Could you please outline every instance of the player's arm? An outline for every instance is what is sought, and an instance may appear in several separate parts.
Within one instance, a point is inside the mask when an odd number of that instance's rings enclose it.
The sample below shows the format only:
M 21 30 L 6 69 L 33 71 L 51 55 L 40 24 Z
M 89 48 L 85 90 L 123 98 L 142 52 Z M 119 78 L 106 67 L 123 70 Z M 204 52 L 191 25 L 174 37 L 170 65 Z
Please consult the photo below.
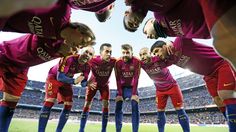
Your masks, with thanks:
M 55 3 L 58 0 L 0 0 L 0 17 L 8 17 L 19 11 L 26 9 L 33 8 L 44 8 L 49 6 Z
M 83 79 L 85 77 L 81 76 L 83 77 L 79 77 L 75 79 L 73 77 L 69 77 L 65 74 L 69 71 L 70 64 L 72 63 L 72 59 L 70 59 L 70 56 L 66 56 L 68 57 L 64 57 L 60 60 L 59 65 L 58 71 L 57 74 L 57 80 L 64 83 L 72 84 L 76 84 L 80 83 Z
M 138 83 L 139 78 L 141 69 L 141 64 L 139 60 L 136 60 L 135 64 L 136 62 L 135 66 L 134 71 L 135 69 L 134 74 L 132 82 L 132 87 L 133 85 L 132 91 L 132 95 L 137 95 L 137 91 Z
M 120 68 L 121 70 L 121 68 L 118 60 L 115 64 L 114 70 L 115 72 L 117 86 L 118 96 L 122 96 L 122 92 L 121 79 L 121 73 L 122 75 Z
M 85 68 L 86 67 L 84 71 L 83 72 L 84 79 L 81 81 L 81 85 L 82 87 L 86 87 L 88 85 L 88 81 L 86 80 L 88 80 L 88 76 L 90 72 L 91 69 L 89 65 L 86 64 Z

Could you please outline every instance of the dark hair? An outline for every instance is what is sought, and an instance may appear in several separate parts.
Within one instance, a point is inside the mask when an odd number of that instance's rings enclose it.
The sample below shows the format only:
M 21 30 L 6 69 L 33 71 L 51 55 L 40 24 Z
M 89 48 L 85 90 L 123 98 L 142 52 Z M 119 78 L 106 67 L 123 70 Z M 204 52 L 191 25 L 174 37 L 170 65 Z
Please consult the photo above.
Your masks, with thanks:
M 86 25 L 82 23 L 76 22 L 70 22 L 69 24 L 68 22 L 68 27 L 72 28 L 73 29 L 78 29 L 78 31 L 82 32 L 80 33 L 87 36 L 91 38 L 91 41 L 95 41 L 96 39 L 95 35 L 91 29 Z
M 155 48 L 161 48 L 165 45 L 167 44 L 163 41 L 156 41 L 151 47 L 150 51 L 152 52 Z
M 121 48 L 125 50 L 129 50 L 129 48 L 132 52 L 133 50 L 133 49 L 131 45 L 127 44 L 123 44 L 122 46 L 121 44 Z
M 124 16 L 123 19 L 123 25 L 126 30 L 130 32 L 134 32 L 139 28 L 133 28 L 127 27 L 126 23 L 125 22 L 126 16 Z
M 103 51 L 105 46 L 108 47 L 112 47 L 112 45 L 108 43 L 103 43 L 100 47 L 100 52 Z

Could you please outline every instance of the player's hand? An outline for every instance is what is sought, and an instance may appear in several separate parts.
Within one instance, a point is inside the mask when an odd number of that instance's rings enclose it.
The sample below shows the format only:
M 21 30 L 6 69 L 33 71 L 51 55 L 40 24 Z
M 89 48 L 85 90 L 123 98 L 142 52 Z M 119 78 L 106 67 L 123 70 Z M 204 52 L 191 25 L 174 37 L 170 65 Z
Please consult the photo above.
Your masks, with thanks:
M 81 82 L 84 78 L 84 76 L 80 76 L 78 77 L 74 80 L 74 84 L 77 84 L 81 83 Z
M 115 101 L 118 102 L 119 101 L 123 101 L 123 97 L 121 96 L 117 96 Z
M 139 99 L 138 95 L 132 95 L 131 100 L 134 100 L 139 103 Z
M 97 83 L 92 81 L 89 81 L 87 86 L 92 90 L 95 90 L 97 87 Z
M 168 55 L 172 55 L 173 53 L 173 49 L 172 51 L 173 47 L 173 46 L 171 42 L 169 41 L 170 42 L 165 42 L 167 43 L 166 46 L 167 51 Z

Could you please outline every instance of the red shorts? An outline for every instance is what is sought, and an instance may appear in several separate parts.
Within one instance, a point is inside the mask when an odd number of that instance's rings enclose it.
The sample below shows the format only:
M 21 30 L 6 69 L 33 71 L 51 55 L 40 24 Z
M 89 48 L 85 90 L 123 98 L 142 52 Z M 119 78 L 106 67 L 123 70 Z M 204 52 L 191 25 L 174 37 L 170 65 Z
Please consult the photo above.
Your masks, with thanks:
M 236 0 L 199 0 L 199 2 L 202 8 L 206 23 L 207 23 L 209 31 L 211 31 L 212 28 L 216 21 L 223 15 L 231 8 L 236 5 Z
M 229 63 L 225 61 L 223 64 L 210 75 L 209 76 L 205 76 L 204 79 L 205 80 L 208 91 L 212 97 L 218 96 L 218 91 L 223 90 L 235 90 L 235 79 L 234 74 L 231 69 L 231 67 Z
M 178 85 L 174 85 L 174 86 L 166 91 L 160 91 L 156 90 L 156 101 L 157 109 L 165 109 L 167 103 L 168 97 L 170 97 L 173 105 L 175 108 L 178 107 L 182 107 L 183 105 L 183 96 L 181 91 Z
M 28 78 L 27 79 L 28 68 L 24 69 L 21 69 L 17 67 L 3 64 L 0 63 L 0 91 L 8 93 L 8 94 L 20 97 L 26 85 Z
M 99 90 L 100 94 L 100 99 L 103 100 L 109 100 L 109 94 L 110 96 L 109 87 L 110 86 L 106 85 L 101 87 L 98 86 L 97 89 L 93 90 L 92 90 L 88 87 L 87 86 L 86 93 L 86 98 L 85 96 L 87 102 L 88 101 L 92 101 L 94 97 L 96 94 L 97 90 Z
M 73 102 L 73 94 L 72 85 L 64 83 L 58 81 L 53 77 L 48 77 L 46 81 L 46 91 L 45 100 L 51 98 L 57 98 L 59 104 L 61 104 L 65 102 Z

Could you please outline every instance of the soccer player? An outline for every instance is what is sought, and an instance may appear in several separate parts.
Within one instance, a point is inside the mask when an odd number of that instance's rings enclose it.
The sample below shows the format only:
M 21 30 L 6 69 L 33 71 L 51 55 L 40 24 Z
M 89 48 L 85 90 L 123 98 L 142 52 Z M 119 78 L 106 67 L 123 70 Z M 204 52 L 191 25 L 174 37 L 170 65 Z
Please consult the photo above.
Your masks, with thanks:
M 121 47 L 122 53 L 122 57 L 118 60 L 117 61 L 115 65 L 115 71 L 117 86 L 116 106 L 115 113 L 115 118 L 116 130 L 117 132 L 121 132 L 122 126 L 122 120 L 123 116 L 122 107 L 124 98 L 126 100 L 131 98 L 132 114 L 132 131 L 134 132 L 138 132 L 139 124 L 139 105 L 138 107 L 139 100 L 137 88 L 138 86 L 138 82 L 140 71 L 140 69 L 141 65 L 139 60 L 133 56 L 133 50 L 131 45 L 127 44 L 123 44 Z
M 188 68 L 193 72 L 204 76 L 204 80 L 205 80 L 208 91 L 213 98 L 215 103 L 226 118 L 228 122 L 230 132 L 234 132 L 236 127 L 236 122 L 235 124 L 236 116 L 236 100 L 235 93 L 236 95 L 235 86 L 235 78 L 231 69 L 229 63 L 215 53 L 213 48 L 196 42 L 191 39 L 183 38 L 177 38 L 173 43 L 169 42 L 168 46 L 171 46 L 173 53 L 172 55 L 168 55 L 166 51 L 166 47 L 167 47 L 166 43 L 162 41 L 158 41 L 152 45 L 151 50 L 152 54 L 159 57 L 162 61 L 161 62 L 162 68 L 172 64 L 175 64 L 183 68 Z
M 159 34 L 163 37 L 162 31 L 168 29 L 168 32 L 163 32 L 165 33 L 181 37 L 196 38 L 213 37 L 213 44 L 218 53 L 230 61 L 232 65 L 236 68 L 236 55 L 234 51 L 236 50 L 236 45 L 234 44 L 236 41 L 236 20 L 235 16 L 236 8 L 236 1 L 232 0 L 227 1 L 217 0 L 196 0 L 190 1 L 186 0 L 164 1 L 160 1 L 126 0 L 127 4 L 132 6 L 131 10 L 135 12 L 135 16 L 124 19 L 124 24 L 126 29 L 135 32 L 146 15 L 148 10 L 153 11 L 155 18 L 160 24 L 154 25 L 157 31 L 153 32 L 149 32 L 154 36 L 147 36 L 153 38 L 158 36 Z M 191 13 L 185 12 L 191 10 Z
M 90 77 L 89 82 L 94 85 L 91 85 L 87 86 L 86 93 L 85 102 L 84 106 L 80 123 L 80 132 L 84 132 L 84 130 L 89 113 L 90 108 L 92 103 L 92 101 L 98 90 L 99 90 L 101 97 L 103 106 L 102 113 L 102 132 L 106 132 L 107 122 L 108 124 L 109 104 L 109 94 L 110 96 L 109 87 L 109 79 L 112 71 L 115 64 L 116 60 L 115 58 L 111 57 L 112 51 L 112 45 L 108 43 L 105 43 L 100 46 L 100 56 L 97 56 L 91 60 L 89 62 L 92 72 L 91 79 Z
M 0 103 L 0 131 L 7 132 L 11 120 L 14 113 L 14 110 L 26 85 L 28 68 L 51 60 L 60 57 L 64 57 L 72 54 L 72 52 L 76 52 L 78 48 L 83 47 L 94 44 L 95 37 L 91 29 L 87 26 L 81 23 L 72 23 L 71 28 L 66 28 L 63 36 L 70 36 L 70 41 L 67 41 L 67 38 L 61 40 L 57 40 L 38 37 L 38 36 L 30 34 L 25 35 L 10 41 L 5 41 L 0 44 L 0 79 L 2 79 L 0 86 L 0 89 L 3 93 L 3 98 Z
M 72 99 L 73 95 L 72 85 L 81 83 L 81 85 L 86 83 L 90 70 L 90 68 L 87 62 L 92 58 L 94 54 L 94 50 L 93 47 L 89 46 L 90 47 L 84 47 L 82 50 L 81 54 L 79 56 L 78 54 L 69 56 L 62 58 L 58 64 L 52 67 L 49 71 L 48 76 L 46 82 L 45 99 L 39 118 L 39 122 L 38 131 L 41 132 L 45 132 L 46 126 L 50 115 L 51 109 L 53 106 L 57 98 L 59 104 L 64 104 L 64 107 L 60 115 L 59 122 L 56 130 L 57 132 L 61 132 L 66 122 L 69 117 L 69 114 L 71 110 L 73 101 Z M 82 73 L 80 76 L 74 79 L 73 76 L 77 73 Z
M 156 88 L 156 102 L 158 113 L 157 125 L 158 127 L 159 132 L 164 132 L 165 122 L 166 124 L 165 108 L 167 103 L 168 97 L 170 97 L 173 105 L 176 111 L 177 111 L 178 117 L 179 122 L 184 132 L 190 132 L 189 119 L 184 109 L 183 104 L 183 96 L 181 91 L 176 81 L 172 76 L 168 68 L 161 68 L 158 61 L 159 57 L 152 57 L 148 48 L 142 48 L 139 53 L 141 61 L 141 66 L 148 75 L 154 82 L 154 84 Z
M 71 12 L 71 8 L 76 9 L 83 9 L 88 11 L 97 12 L 99 21 L 100 19 L 104 21 L 110 17 L 113 7 L 113 3 L 111 2 L 115 0 L 106 0 L 106 3 L 104 3 L 100 0 L 100 3 L 94 3 L 97 1 L 91 1 L 77 2 L 77 0 L 58 0 L 58 2 L 49 8 L 41 8 L 29 9 L 18 12 L 15 14 L 9 17 L 3 18 L 0 19 L 0 29 L 3 31 L 7 31 L 25 33 L 30 33 L 35 34 L 39 36 L 44 37 L 55 39 L 60 38 L 60 33 L 61 29 L 65 27 L 70 22 Z M 95 2 L 93 3 L 90 2 Z

